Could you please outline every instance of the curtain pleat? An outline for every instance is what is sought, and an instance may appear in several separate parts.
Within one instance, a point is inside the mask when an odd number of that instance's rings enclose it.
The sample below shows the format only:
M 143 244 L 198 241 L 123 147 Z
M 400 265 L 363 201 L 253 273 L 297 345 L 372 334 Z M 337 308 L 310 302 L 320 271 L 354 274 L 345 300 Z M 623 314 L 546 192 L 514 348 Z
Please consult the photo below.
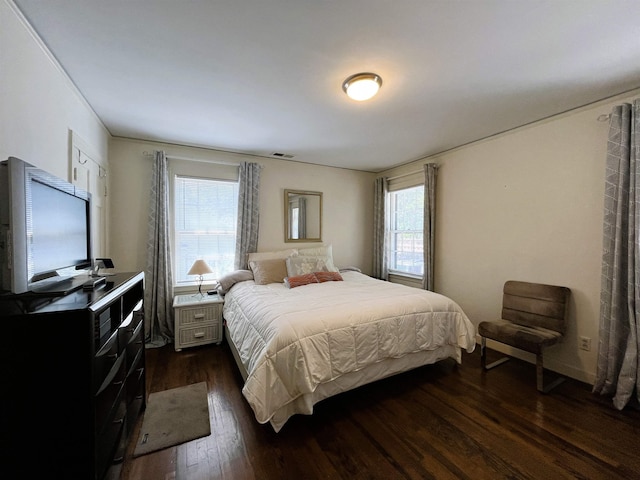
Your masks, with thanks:
M 373 243 L 373 266 L 372 277 L 388 281 L 388 272 L 386 243 L 387 229 L 387 207 L 388 179 L 381 177 L 375 179 L 374 190 L 374 220 Z
M 428 290 L 434 291 L 434 270 L 435 248 L 435 215 L 437 164 L 434 163 L 424 164 L 424 173 L 425 177 L 424 190 L 424 207 L 423 242 L 424 270 L 422 288 Z
M 147 345 L 151 347 L 158 347 L 173 341 L 174 335 L 174 327 L 172 301 L 173 297 L 173 283 L 172 279 L 169 218 L 169 185 L 167 159 L 165 153 L 157 150 L 152 169 L 152 181 L 148 219 L 147 253 L 145 273 L 145 289 L 144 300 L 145 322 L 145 336 Z
M 236 238 L 235 269 L 247 269 L 248 265 L 247 261 L 249 253 L 256 252 L 257 250 L 259 227 L 259 190 L 261 166 L 256 163 L 241 162 L 239 170 L 239 191 L 238 214 Z
M 638 188 L 640 177 L 639 139 L 640 115 L 640 100 L 635 100 L 633 105 L 627 104 L 614 107 L 611 118 L 607 149 L 605 188 L 601 300 L 597 370 L 593 391 L 605 395 L 613 395 L 613 405 L 619 409 L 623 409 L 635 394 L 640 401 L 640 387 L 638 349 L 640 335 L 637 310 L 640 303 L 640 254 L 639 250 L 640 236 L 640 192 Z

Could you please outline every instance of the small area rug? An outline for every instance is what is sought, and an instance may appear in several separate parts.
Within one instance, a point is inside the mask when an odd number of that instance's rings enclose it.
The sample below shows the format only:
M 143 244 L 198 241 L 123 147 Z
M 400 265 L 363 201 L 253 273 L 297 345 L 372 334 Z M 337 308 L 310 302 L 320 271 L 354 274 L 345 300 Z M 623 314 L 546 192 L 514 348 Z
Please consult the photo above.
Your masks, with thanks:
M 150 394 L 147 403 L 143 419 L 143 423 L 133 456 L 136 457 L 186 442 L 191 440 L 210 435 L 211 431 L 210 426 L 208 403 L 208 391 L 206 382 L 199 383 Z

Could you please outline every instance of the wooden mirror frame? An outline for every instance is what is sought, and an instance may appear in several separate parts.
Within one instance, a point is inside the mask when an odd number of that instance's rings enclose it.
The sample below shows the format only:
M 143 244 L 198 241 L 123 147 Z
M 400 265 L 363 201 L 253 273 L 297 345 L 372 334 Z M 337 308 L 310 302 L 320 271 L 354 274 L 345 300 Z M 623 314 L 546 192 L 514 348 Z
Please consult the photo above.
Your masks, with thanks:
M 284 229 L 285 243 L 306 242 L 322 242 L 322 215 L 323 211 L 322 198 L 322 192 L 308 191 L 285 189 L 284 194 Z M 293 224 L 297 217 L 294 211 L 297 206 L 297 202 L 300 198 L 304 198 L 307 204 L 306 213 L 306 217 L 307 221 L 305 225 L 303 236 L 298 236 L 298 231 Z

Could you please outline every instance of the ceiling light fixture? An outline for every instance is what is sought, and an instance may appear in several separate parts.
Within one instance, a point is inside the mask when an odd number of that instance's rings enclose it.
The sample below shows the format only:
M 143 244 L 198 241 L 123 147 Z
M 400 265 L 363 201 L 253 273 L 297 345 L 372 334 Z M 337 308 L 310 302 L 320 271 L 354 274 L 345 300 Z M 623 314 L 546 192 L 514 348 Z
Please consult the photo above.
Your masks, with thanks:
M 347 78 L 343 83 L 342 87 L 346 94 L 351 98 L 357 101 L 363 101 L 372 98 L 378 91 L 382 84 L 382 80 L 381 77 L 373 73 L 358 73 Z

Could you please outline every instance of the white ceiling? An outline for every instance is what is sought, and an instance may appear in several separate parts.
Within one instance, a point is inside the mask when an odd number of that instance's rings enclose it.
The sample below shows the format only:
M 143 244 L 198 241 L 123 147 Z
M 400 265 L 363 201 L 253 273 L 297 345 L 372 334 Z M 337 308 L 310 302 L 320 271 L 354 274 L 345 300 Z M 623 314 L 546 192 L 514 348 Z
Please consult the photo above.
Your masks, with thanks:
M 299 161 L 375 172 L 427 156 L 640 87 L 640 0 L 109 0 L 13 0 L 113 135 L 270 156 L 274 151 L 294 156 Z M 383 86 L 375 99 L 360 103 L 347 98 L 340 87 L 346 76 L 363 71 L 375 72 L 383 78 Z

